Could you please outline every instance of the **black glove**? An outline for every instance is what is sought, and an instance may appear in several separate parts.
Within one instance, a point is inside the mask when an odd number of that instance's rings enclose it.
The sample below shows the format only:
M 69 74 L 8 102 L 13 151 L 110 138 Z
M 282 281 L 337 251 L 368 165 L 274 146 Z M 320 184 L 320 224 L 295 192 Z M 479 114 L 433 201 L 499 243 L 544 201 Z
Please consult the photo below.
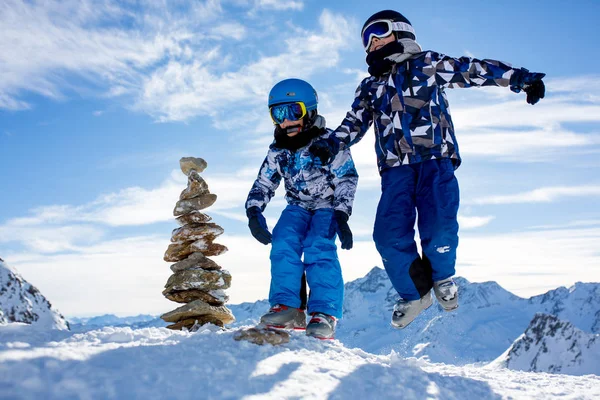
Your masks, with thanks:
M 349 217 L 346 213 L 340 210 L 335 210 L 334 215 L 336 227 L 336 232 L 340 239 L 342 249 L 347 250 L 351 249 L 353 246 L 353 238 L 352 233 L 349 226 L 347 222 Z
M 251 207 L 245 211 L 249 219 L 248 225 L 253 236 L 257 240 L 262 244 L 266 245 L 272 242 L 272 236 L 268 229 L 265 219 L 259 207 Z
M 544 98 L 545 94 L 545 87 L 544 82 L 540 79 L 541 80 L 534 81 L 530 84 L 524 86 L 523 89 L 527 95 L 527 103 L 533 105 L 537 103 L 540 99 Z
M 309 148 L 309 152 L 317 159 L 319 159 L 322 165 L 328 165 L 333 159 L 336 155 L 333 144 L 324 139 L 322 139 L 314 142 Z
M 522 89 L 527 95 L 527 103 L 534 105 L 545 96 L 545 86 L 542 79 L 546 75 L 543 73 L 532 73 L 523 68 L 520 70 L 516 70 L 511 77 L 510 82 L 510 89 L 514 92 L 519 93 Z

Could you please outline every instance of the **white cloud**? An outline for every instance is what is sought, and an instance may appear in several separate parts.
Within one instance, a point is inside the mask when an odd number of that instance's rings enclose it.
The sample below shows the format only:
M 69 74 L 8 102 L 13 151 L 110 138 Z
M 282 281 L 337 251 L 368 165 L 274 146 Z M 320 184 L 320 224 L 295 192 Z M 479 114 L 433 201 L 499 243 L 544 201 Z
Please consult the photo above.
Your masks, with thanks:
M 495 217 L 493 216 L 466 216 L 460 215 L 457 217 L 461 232 L 462 231 L 482 227 L 490 223 Z
M 80 248 L 78 253 L 53 255 L 39 255 L 33 252 L 3 255 L 4 259 L 14 267 L 28 280 L 39 288 L 60 311 L 68 315 L 90 315 L 108 313 L 127 315 L 146 313 L 158 314 L 174 309 L 178 305 L 164 299 L 161 292 L 171 272 L 168 263 L 161 260 L 170 239 L 166 236 L 145 236 L 109 241 Z M 507 289 L 521 296 L 531 296 L 562 285 L 570 285 L 577 281 L 600 281 L 597 247 L 600 236 L 598 226 L 572 230 L 550 230 L 494 235 L 462 235 L 458 253 L 457 274 L 473 281 L 497 281 Z M 231 288 L 227 290 L 231 304 L 267 298 L 270 281 L 269 247 L 258 243 L 249 234 L 241 236 L 224 234 L 218 241 L 229 247 L 229 252 L 214 258 L 216 262 L 231 272 L 233 279 Z M 345 282 L 364 276 L 373 266 L 383 266 L 372 240 L 356 241 L 353 250 L 338 250 Z
M 0 62 L 3 66 L 3 75 L 0 81 L 0 108 L 22 109 L 30 106 L 19 98 L 24 92 L 32 92 L 53 98 L 63 97 L 66 90 L 79 90 L 70 83 L 69 74 L 76 74 L 106 89 L 107 94 L 117 95 L 138 92 L 146 70 L 165 58 L 187 58 L 191 53 L 190 47 L 203 35 L 194 33 L 194 28 L 213 21 L 222 11 L 219 1 L 183 2 L 170 6 L 163 2 L 125 3 L 84 0 L 22 2 L 18 0 L 8 0 L 0 3 Z M 197 52 L 195 58 L 202 58 L 203 52 Z
M 536 189 L 526 192 L 509 195 L 501 195 L 480 197 L 473 200 L 465 200 L 464 203 L 469 204 L 488 205 L 525 203 L 547 203 L 557 201 L 566 197 L 577 197 L 600 196 L 600 185 L 581 185 L 579 186 L 567 186 L 545 187 Z
M 348 20 L 324 10 L 319 19 L 321 32 L 315 33 L 304 31 L 292 27 L 287 29 L 287 37 L 283 35 L 282 42 L 286 42 L 286 49 L 275 56 L 265 56 L 232 72 L 214 73 L 212 65 L 196 61 L 190 63 L 174 60 L 155 71 L 144 81 L 143 93 L 139 100 L 138 108 L 152 115 L 160 121 L 185 120 L 197 115 L 207 115 L 216 116 L 226 107 L 242 103 L 246 106 L 253 106 L 263 104 L 272 85 L 277 81 L 300 73 L 304 79 L 321 70 L 338 64 L 340 50 L 347 47 L 347 40 L 344 33 L 349 25 Z M 329 57 L 322 57 L 325 52 Z
M 241 40 L 247 35 L 247 31 L 246 27 L 239 23 L 235 22 L 231 22 L 227 23 L 224 23 L 217 26 L 211 30 L 211 35 L 220 37 L 231 38 L 237 40 Z
M 152 189 L 146 189 L 138 187 L 127 188 L 114 193 L 101 196 L 91 203 L 80 205 L 59 205 L 43 206 L 32 210 L 32 215 L 27 217 L 11 219 L 3 227 L 9 229 L 13 227 L 32 227 L 33 231 L 38 227 L 46 224 L 89 223 L 95 223 L 110 226 L 131 226 L 142 225 L 171 220 L 175 217 L 171 214 L 180 193 L 186 186 L 185 176 L 175 170 L 171 177 L 163 182 L 159 187 Z
M 502 286 L 516 294 L 525 297 L 542 293 L 559 286 L 568 286 L 578 281 L 589 282 L 600 282 L 599 254 L 597 250 L 600 239 L 600 230 L 598 226 L 568 230 L 555 230 L 533 231 L 522 233 L 512 233 L 497 235 L 461 235 L 458 251 L 457 274 L 473 281 L 496 281 Z
M 257 8 L 267 9 L 282 10 L 302 10 L 304 6 L 304 2 L 296 0 L 288 0 L 284 1 L 278 0 L 257 0 L 256 3 Z

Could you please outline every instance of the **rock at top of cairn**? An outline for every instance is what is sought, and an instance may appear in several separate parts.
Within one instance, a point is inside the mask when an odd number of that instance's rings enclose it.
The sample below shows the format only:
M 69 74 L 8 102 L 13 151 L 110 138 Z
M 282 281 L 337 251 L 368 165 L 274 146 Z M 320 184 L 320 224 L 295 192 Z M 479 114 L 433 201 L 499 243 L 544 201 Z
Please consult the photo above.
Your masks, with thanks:
M 188 157 L 184 157 L 180 159 L 180 166 L 183 173 L 187 176 L 189 176 L 190 172 L 193 170 L 199 173 L 201 173 L 205 170 L 207 166 L 207 162 L 202 158 Z

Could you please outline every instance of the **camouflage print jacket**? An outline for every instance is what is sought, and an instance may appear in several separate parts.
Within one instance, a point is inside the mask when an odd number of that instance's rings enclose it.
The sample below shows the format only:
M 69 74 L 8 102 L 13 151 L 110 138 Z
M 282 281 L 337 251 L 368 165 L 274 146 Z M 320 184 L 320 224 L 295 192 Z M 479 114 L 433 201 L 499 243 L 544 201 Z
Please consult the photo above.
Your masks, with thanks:
M 350 146 L 360 140 L 373 122 L 376 136 L 375 145 L 380 173 L 387 168 L 439 158 L 451 158 L 456 168 L 461 162 L 458 146 L 445 92 L 445 88 L 465 88 L 475 86 L 509 86 L 512 76 L 520 74 L 528 70 L 514 69 L 508 64 L 492 60 L 479 60 L 467 57 L 453 58 L 431 51 L 426 51 L 417 54 L 405 61 L 393 65 L 390 72 L 378 78 L 371 76 L 362 81 L 356 92 L 352 108 L 335 132 L 335 145 L 341 147 Z
M 317 140 L 329 138 L 333 130 L 325 129 L 323 134 L 314 138 L 305 146 L 295 151 L 271 146 L 248 196 L 246 203 L 246 209 L 256 206 L 263 210 L 272 198 L 283 177 L 285 184 L 287 204 L 300 206 L 308 210 L 313 210 L 323 208 L 331 208 L 342 211 L 351 216 L 353 202 L 358 180 L 358 175 L 351 156 L 349 148 L 340 151 L 329 165 L 322 165 L 319 159 L 314 157 L 308 150 L 311 144 Z

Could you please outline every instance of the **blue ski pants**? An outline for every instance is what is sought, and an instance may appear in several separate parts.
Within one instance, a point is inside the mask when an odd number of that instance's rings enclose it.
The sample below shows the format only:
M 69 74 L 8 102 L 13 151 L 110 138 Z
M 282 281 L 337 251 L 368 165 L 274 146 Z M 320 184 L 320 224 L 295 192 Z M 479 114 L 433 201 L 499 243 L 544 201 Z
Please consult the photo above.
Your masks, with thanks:
M 376 215 L 373 237 L 387 273 L 395 289 L 402 298 L 408 300 L 417 300 L 431 289 L 433 282 L 455 275 L 456 250 L 458 245 L 458 227 L 457 216 L 459 204 L 459 189 L 451 159 L 444 158 L 387 169 L 382 172 L 382 192 Z M 418 212 L 418 226 L 423 256 L 419 255 L 416 244 L 414 227 Z
M 281 304 L 291 307 L 299 308 L 301 304 L 300 291 L 302 276 L 305 270 L 310 293 L 307 306 L 309 313 L 321 312 L 338 318 L 342 318 L 342 311 L 344 287 L 340 264 L 337 255 L 337 248 L 335 244 L 335 230 L 333 209 L 321 209 L 310 211 L 298 206 L 288 205 L 284 210 L 273 231 L 271 255 L 271 281 L 269 299 L 270 305 Z

